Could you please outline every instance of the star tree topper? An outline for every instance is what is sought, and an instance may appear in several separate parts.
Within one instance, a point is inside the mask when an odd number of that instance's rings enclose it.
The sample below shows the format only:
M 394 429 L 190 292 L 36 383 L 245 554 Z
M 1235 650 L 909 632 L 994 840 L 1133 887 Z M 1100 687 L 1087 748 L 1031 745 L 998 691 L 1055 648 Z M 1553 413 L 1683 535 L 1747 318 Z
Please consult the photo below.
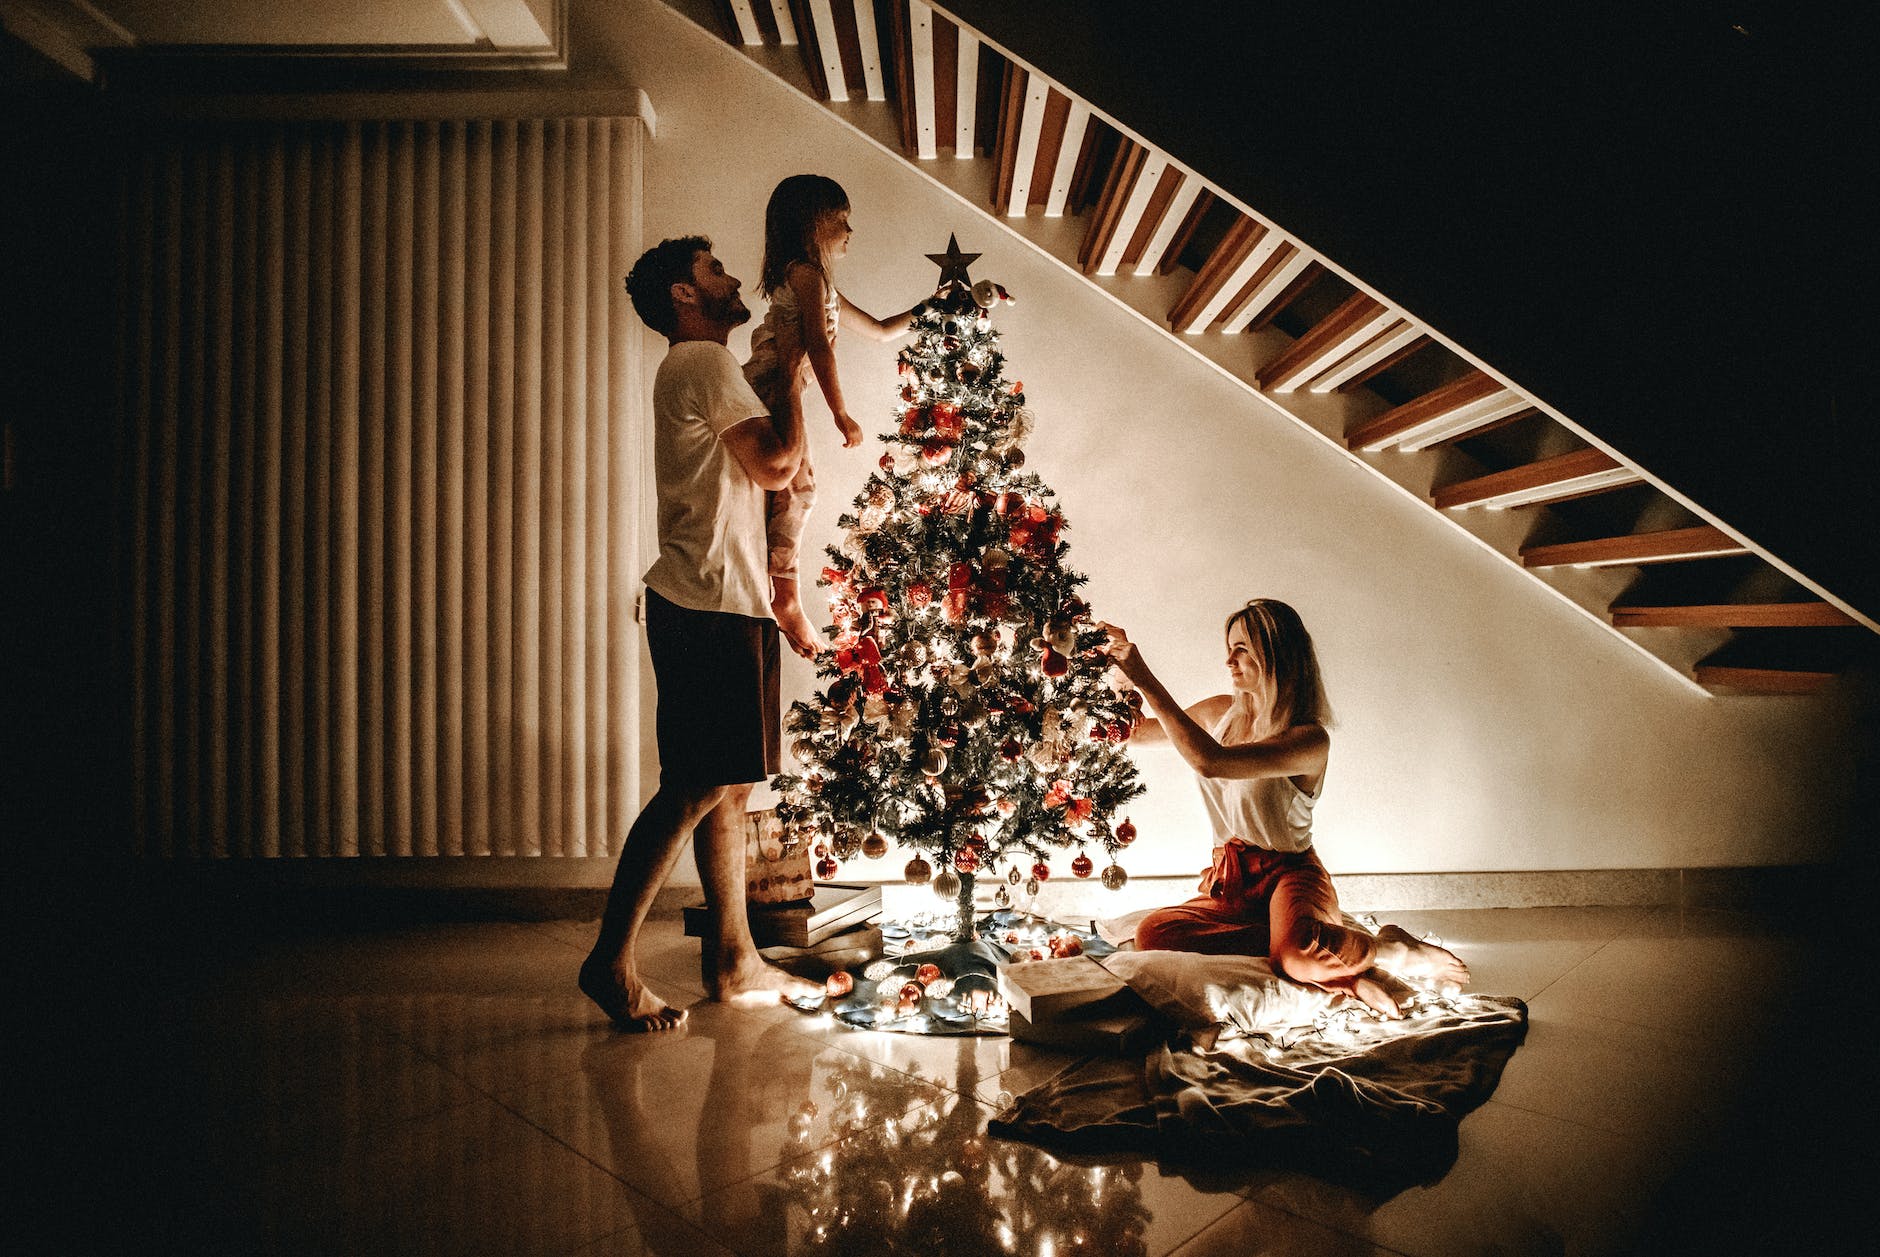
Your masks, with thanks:
M 968 266 L 983 255 L 979 253 L 965 254 L 960 251 L 957 243 L 956 234 L 950 232 L 948 250 L 943 254 L 925 255 L 940 268 L 941 273 L 936 286 L 937 290 L 946 288 L 950 282 L 956 282 L 963 288 L 970 288 L 972 282 L 968 273 Z

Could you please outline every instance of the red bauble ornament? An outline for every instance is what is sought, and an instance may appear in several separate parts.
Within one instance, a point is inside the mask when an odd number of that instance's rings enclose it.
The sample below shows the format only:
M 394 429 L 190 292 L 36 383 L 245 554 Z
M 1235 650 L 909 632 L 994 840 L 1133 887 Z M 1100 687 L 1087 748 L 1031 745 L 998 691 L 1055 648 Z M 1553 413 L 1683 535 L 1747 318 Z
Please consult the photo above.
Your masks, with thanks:
M 931 865 L 921 856 L 915 855 L 904 868 L 904 880 L 911 885 L 918 885 L 925 884 L 930 880 L 932 873 Z
M 815 871 L 817 878 L 827 881 L 833 879 L 837 874 L 839 869 L 838 862 L 830 857 L 825 857 L 817 861 Z
M 1082 878 L 1087 878 L 1092 874 L 1094 867 L 1093 862 L 1087 854 L 1081 853 L 1072 860 L 1071 868 L 1075 877 Z
M 954 854 L 954 866 L 957 871 L 963 873 L 973 873 L 979 868 L 979 855 L 972 847 L 963 847 Z
M 840 998 L 849 994 L 853 989 L 854 983 L 852 975 L 844 970 L 836 970 L 828 975 L 825 981 L 825 994 L 831 998 Z
M 1044 806 L 1051 808 L 1063 808 L 1070 802 L 1072 788 L 1070 782 L 1064 779 L 1058 779 L 1049 787 L 1043 799 Z
M 894 470 L 894 459 L 892 453 L 884 453 L 878 461 L 879 468 L 885 473 L 892 473 Z
M 899 994 L 899 1003 L 903 1008 L 918 1007 L 925 990 L 919 982 L 910 980 L 901 987 Z
M 905 588 L 905 595 L 909 606 L 916 609 L 923 608 L 930 604 L 933 598 L 933 588 L 926 580 L 913 580 Z
M 1049 880 L 1051 873 L 1049 865 L 1042 860 L 1038 860 L 1031 868 L 1031 876 L 1041 882 Z
M 882 834 L 872 832 L 862 841 L 861 850 L 863 855 L 872 859 L 882 858 L 887 852 L 889 843 Z
M 930 466 L 939 466 L 944 464 L 951 458 L 954 448 L 952 443 L 938 439 L 930 439 L 923 444 L 920 455 L 922 462 Z
M 1130 819 L 1126 818 L 1115 828 L 1115 836 L 1118 842 L 1123 845 L 1128 845 L 1134 841 L 1137 835 L 1137 829 Z
M 1023 748 L 1016 738 L 1008 738 L 1000 746 L 999 753 L 1002 760 L 1009 763 L 1015 762 L 1023 756 Z
M 930 963 L 924 963 L 917 968 L 914 979 L 923 989 L 942 976 L 942 972 L 936 964 Z
M 1084 822 L 1089 820 L 1093 812 L 1093 805 L 1091 800 L 1087 798 L 1073 798 L 1066 803 L 1065 814 L 1067 822 L 1075 824 Z

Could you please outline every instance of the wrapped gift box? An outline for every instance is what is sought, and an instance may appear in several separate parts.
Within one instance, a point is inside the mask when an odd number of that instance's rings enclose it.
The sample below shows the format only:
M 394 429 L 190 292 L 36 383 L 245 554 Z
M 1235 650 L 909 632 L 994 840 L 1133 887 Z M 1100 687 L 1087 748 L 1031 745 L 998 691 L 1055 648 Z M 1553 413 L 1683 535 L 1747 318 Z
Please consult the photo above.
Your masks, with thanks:
M 1088 955 L 1066 957 L 1001 965 L 998 974 L 999 990 L 1011 1011 L 1036 1025 L 1079 1006 L 1095 1003 L 1127 989 L 1125 984 Z

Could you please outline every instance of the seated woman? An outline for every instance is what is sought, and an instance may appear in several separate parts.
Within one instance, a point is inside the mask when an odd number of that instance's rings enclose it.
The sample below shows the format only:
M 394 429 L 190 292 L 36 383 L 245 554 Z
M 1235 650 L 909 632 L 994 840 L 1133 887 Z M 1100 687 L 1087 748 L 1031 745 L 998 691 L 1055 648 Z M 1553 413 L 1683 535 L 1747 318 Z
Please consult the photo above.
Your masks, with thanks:
M 1388 924 L 1375 936 L 1344 924 L 1328 872 L 1312 848 L 1312 812 L 1322 789 L 1330 750 L 1330 712 L 1311 639 L 1295 609 L 1280 601 L 1255 598 L 1226 621 L 1227 666 L 1233 691 L 1202 700 L 1185 710 L 1177 704 L 1121 629 L 1107 624 L 1111 662 L 1140 690 L 1156 719 L 1143 722 L 1135 742 L 1170 741 L 1196 774 L 1213 832 L 1215 860 L 1203 876 L 1199 898 L 1152 912 L 1137 927 L 1138 948 L 1264 956 L 1288 979 L 1355 997 L 1387 1017 L 1398 1017 L 1410 976 L 1461 986 L 1469 970 L 1454 954 Z

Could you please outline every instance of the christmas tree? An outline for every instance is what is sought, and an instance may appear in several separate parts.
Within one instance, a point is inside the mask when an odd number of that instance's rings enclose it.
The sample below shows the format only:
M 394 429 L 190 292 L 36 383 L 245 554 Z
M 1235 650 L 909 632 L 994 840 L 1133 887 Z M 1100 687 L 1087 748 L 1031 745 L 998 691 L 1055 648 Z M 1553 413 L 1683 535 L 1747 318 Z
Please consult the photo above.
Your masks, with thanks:
M 1106 857 L 1101 880 L 1113 890 L 1127 881 L 1116 854 L 1136 836 L 1132 823 L 1112 819 L 1143 788 L 1123 746 L 1140 716 L 1140 696 L 1113 686 L 1100 630 L 1076 591 L 1088 578 L 1064 565 L 1066 523 L 1050 488 L 1024 465 L 1023 443 L 1035 425 L 1021 383 L 1007 378 L 990 312 L 1010 298 L 998 284 L 968 276 L 971 260 L 950 237 L 936 294 L 916 313 L 912 340 L 898 355 L 901 383 L 886 454 L 838 525 L 846 531 L 817 582 L 829 590 L 831 647 L 818 656 L 818 678 L 829 683 L 786 715 L 791 750 L 804 772 L 778 776 L 779 814 L 790 840 L 811 844 L 820 879 L 836 877 L 841 859 L 884 856 L 891 841 L 917 850 L 904 875 L 958 905 L 956 940 L 972 937 L 974 877 L 998 876 L 1000 906 L 1021 882 L 1031 896 L 1053 872 L 1052 855 L 1075 849 L 1069 872 L 1088 878 L 1096 868 L 1092 850 Z

